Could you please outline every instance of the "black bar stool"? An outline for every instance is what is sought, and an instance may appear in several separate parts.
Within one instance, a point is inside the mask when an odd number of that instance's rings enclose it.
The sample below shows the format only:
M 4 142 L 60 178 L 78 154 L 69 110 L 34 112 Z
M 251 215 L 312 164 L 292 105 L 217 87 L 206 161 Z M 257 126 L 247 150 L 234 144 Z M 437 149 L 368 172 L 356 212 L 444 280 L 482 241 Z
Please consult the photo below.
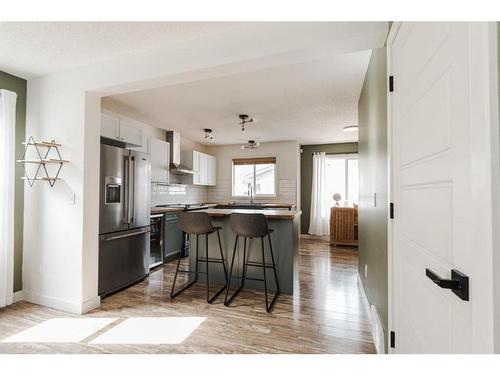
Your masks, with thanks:
M 228 277 L 223 253 L 221 244 L 219 231 L 222 227 L 213 227 L 210 217 L 206 212 L 182 212 L 179 216 L 179 228 L 187 234 L 196 235 L 196 256 L 195 271 L 185 270 L 179 270 L 180 262 L 182 257 L 182 253 L 179 254 L 176 271 L 171 292 L 171 299 L 175 297 L 193 285 L 198 281 L 198 274 L 206 274 L 206 286 L 207 302 L 212 303 L 222 292 L 228 286 Z M 209 263 L 217 263 L 222 264 L 225 277 L 225 285 L 210 298 L 209 267 Z M 208 253 L 208 235 L 217 232 L 218 241 L 221 259 L 209 258 Z M 195 279 L 183 287 L 178 291 L 174 293 L 178 272 L 195 273 Z M 206 244 L 205 249 L 205 258 L 199 258 L 199 235 L 205 235 Z M 202 272 L 198 270 L 198 266 L 199 262 L 205 262 L 206 266 L 206 272 Z
M 231 213 L 230 218 L 230 224 L 232 230 L 236 235 L 230 270 L 224 305 L 229 306 L 243 287 L 246 280 L 263 281 L 265 294 L 266 310 L 269 314 L 273 308 L 280 291 L 270 236 L 273 230 L 268 228 L 267 220 L 264 214 L 260 214 Z M 238 238 L 244 236 L 242 281 L 240 286 L 228 300 L 228 298 L 234 263 L 235 255 L 237 250 Z M 257 238 L 261 237 L 262 263 L 248 262 L 247 245 L 247 238 Z M 276 292 L 274 297 L 270 304 L 268 302 L 268 295 L 266 269 L 272 267 L 276 285 Z M 246 277 L 246 271 L 248 266 L 263 268 L 263 279 L 252 278 Z M 269 248 L 272 264 L 270 265 L 265 263 L 264 242 L 264 236 L 267 236 L 269 241 Z

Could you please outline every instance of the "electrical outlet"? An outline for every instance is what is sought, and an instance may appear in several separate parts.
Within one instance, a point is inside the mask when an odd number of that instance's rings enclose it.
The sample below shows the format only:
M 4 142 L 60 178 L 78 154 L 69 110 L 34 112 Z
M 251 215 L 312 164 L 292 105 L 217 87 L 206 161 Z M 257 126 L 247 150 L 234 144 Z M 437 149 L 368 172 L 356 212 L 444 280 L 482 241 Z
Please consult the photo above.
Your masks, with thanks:
M 364 269 L 365 278 L 368 278 L 368 266 L 366 263 Z

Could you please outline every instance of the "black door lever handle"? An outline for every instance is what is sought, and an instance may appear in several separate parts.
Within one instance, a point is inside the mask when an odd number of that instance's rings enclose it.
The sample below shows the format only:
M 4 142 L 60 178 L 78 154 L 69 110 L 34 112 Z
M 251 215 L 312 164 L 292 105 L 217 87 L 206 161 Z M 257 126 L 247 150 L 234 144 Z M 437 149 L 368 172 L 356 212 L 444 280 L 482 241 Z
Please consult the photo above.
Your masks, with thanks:
M 469 278 L 465 275 L 459 271 L 452 269 L 451 274 L 451 279 L 444 279 L 431 270 L 426 267 L 426 276 L 432 280 L 435 284 L 442 288 L 447 289 L 451 289 L 453 293 L 463 300 L 468 301 L 469 299 Z
M 462 286 L 459 280 L 448 279 L 444 279 L 439 276 L 431 270 L 430 269 L 426 269 L 426 276 L 430 278 L 433 282 L 442 288 L 447 289 L 460 289 L 463 287 Z

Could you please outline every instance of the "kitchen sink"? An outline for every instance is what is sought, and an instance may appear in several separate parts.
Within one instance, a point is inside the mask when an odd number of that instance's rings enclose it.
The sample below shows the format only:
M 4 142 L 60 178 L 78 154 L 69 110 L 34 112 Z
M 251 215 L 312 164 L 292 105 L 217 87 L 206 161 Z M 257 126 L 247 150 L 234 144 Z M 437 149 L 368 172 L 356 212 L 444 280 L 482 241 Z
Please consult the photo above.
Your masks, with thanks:
M 256 209 L 260 209 L 273 208 L 271 207 L 267 207 L 265 204 L 261 203 L 229 203 L 231 204 L 222 205 L 218 205 L 214 208 L 227 209 L 250 209 L 248 210 Z

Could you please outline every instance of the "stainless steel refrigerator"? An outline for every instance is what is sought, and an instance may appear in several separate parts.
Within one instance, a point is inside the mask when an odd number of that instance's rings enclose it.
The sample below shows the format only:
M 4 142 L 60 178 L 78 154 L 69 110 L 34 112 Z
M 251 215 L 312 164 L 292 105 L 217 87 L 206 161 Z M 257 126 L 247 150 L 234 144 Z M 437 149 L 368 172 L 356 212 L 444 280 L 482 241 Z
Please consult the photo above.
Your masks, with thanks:
M 143 279 L 148 275 L 149 269 L 150 235 L 150 155 L 105 144 L 101 144 L 100 167 L 100 206 L 99 229 L 99 266 L 98 293 L 102 296 L 112 293 Z

